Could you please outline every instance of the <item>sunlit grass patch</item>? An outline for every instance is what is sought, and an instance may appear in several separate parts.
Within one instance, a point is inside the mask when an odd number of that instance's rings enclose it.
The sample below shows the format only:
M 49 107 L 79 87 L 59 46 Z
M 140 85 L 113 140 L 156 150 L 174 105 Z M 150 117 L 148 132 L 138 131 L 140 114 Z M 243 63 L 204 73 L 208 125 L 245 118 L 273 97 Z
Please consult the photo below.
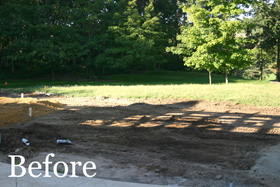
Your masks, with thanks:
M 148 85 L 122 86 L 54 86 L 48 88 L 48 92 L 53 93 L 60 95 L 79 97 L 89 97 L 100 96 L 118 98 L 145 98 L 166 99 L 170 98 L 175 99 L 201 99 L 219 101 L 228 101 L 241 104 L 246 104 L 258 106 L 280 106 L 280 85 L 270 84 L 269 83 L 263 84 L 239 83 L 227 85 L 207 85 L 195 84 L 173 85 L 156 85 L 152 86 Z M 38 91 L 43 91 L 42 89 L 38 89 Z
M 170 98 L 175 99 L 200 99 L 218 101 L 228 101 L 241 104 L 246 104 L 258 106 L 280 106 L 280 84 L 272 84 L 267 81 L 263 81 L 247 80 L 234 77 L 230 77 L 230 85 L 225 85 L 224 75 L 218 74 L 213 74 L 213 85 L 208 85 L 208 74 L 199 72 L 146 72 L 146 73 L 130 75 L 118 75 L 103 77 L 104 82 L 88 81 L 74 82 L 76 81 L 68 82 L 58 81 L 52 82 L 26 81 L 12 82 L 11 84 L 12 92 L 44 92 L 44 85 L 47 85 L 47 92 L 57 94 L 57 95 L 79 97 L 92 97 L 99 96 L 119 98 L 145 98 L 166 99 Z

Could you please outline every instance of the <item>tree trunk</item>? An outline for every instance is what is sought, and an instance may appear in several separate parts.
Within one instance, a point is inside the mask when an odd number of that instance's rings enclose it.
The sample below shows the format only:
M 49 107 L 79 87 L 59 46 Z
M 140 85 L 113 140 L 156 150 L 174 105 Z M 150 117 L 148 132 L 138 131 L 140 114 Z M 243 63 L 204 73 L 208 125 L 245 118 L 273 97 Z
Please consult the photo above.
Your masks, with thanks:
M 228 85 L 228 72 L 226 70 L 226 85 Z
M 260 69 L 261 73 L 260 78 L 262 82 L 263 79 L 263 70 L 262 63 Z
M 279 73 L 280 67 L 280 58 L 279 60 L 280 56 L 280 38 L 278 38 L 277 53 L 277 61 L 276 76 L 276 81 L 278 81 L 279 83 L 280 77 Z
M 209 71 L 209 84 L 212 85 L 212 78 L 211 71 Z
M 240 77 L 244 76 L 243 75 L 244 69 L 241 69 L 239 76 Z
M 261 58 L 260 61 L 261 59 L 260 68 L 261 74 L 260 77 L 262 81 L 263 79 L 263 64 L 262 51 L 262 47 L 261 49 L 261 55 L 260 53 Z
M 260 67 L 261 75 L 262 76 L 260 77 L 262 82 L 263 78 L 263 64 L 262 51 L 262 47 L 261 49 L 260 62 Z
M 239 68 L 236 68 L 236 74 L 235 74 L 237 78 L 239 75 Z

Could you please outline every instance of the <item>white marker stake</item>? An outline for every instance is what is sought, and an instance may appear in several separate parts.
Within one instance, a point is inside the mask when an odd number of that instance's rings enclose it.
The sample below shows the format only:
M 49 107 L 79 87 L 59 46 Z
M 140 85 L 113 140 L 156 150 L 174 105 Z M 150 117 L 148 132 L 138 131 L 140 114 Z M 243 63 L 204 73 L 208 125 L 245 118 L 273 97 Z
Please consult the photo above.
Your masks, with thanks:
M 21 93 L 21 98 L 24 98 L 24 93 Z
M 29 111 L 29 117 L 32 117 L 32 108 L 30 106 Z

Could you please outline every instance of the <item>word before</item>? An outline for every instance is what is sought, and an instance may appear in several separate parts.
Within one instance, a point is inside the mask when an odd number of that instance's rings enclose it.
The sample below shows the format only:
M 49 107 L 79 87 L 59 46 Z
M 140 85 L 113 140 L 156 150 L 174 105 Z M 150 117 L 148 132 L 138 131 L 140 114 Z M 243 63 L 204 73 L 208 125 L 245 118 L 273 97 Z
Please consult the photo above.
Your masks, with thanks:
M 33 172 L 34 170 L 38 170 L 42 169 L 42 164 L 44 165 L 45 169 L 45 175 L 42 177 L 52 177 L 49 174 L 50 163 L 51 164 L 53 163 L 49 161 L 50 156 L 51 157 L 55 157 L 55 153 L 51 153 L 46 156 L 45 160 L 46 161 L 41 163 L 37 161 L 34 161 L 29 164 L 28 169 L 22 166 L 25 162 L 25 158 L 23 156 L 19 155 L 8 155 L 11 159 L 11 175 L 8 176 L 11 177 L 23 177 L 26 173 L 28 170 L 29 175 L 34 178 L 39 178 L 42 174 L 43 173 L 35 174 Z M 76 166 L 77 166 L 82 166 L 83 169 L 83 173 L 86 177 L 90 178 L 94 177 L 97 174 L 95 173 L 91 175 L 88 174 L 89 170 L 93 170 L 97 169 L 95 163 L 90 161 L 86 162 L 83 166 L 82 165 L 82 162 L 78 161 L 79 162 L 70 162 L 70 163 L 72 167 L 72 173 L 69 177 L 78 177 L 76 174 Z M 56 162 L 53 166 L 53 172 L 56 177 L 61 178 L 67 176 L 69 169 L 67 163 L 66 163 L 62 161 L 58 161 L 60 162 Z M 59 171 L 60 175 L 58 173 L 58 166 L 61 164 L 64 168 L 63 172 Z M 20 168 L 21 170 L 20 174 L 16 175 L 16 167 Z M 16 164 L 16 158 L 20 158 L 20 162 Z

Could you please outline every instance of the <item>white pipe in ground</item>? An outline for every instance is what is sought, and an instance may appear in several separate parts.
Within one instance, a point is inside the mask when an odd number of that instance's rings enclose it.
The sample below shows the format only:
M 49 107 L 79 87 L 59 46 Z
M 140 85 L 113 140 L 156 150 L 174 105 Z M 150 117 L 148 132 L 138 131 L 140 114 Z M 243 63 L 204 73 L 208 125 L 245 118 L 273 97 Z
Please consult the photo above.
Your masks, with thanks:
M 32 108 L 30 106 L 29 111 L 29 117 L 32 117 Z
M 22 142 L 28 146 L 30 145 L 30 144 L 27 139 L 23 138 L 22 137 Z

